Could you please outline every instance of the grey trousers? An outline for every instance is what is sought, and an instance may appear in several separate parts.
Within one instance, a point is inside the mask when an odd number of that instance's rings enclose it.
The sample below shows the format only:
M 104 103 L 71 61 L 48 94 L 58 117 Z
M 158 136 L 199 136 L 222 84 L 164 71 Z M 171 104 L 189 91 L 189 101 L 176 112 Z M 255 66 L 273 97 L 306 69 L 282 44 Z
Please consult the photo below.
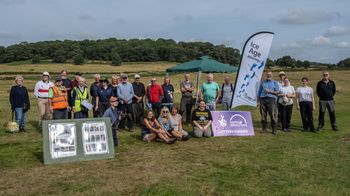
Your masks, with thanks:
M 260 108 L 261 118 L 262 128 L 265 129 L 266 129 L 267 123 L 267 115 L 269 115 L 271 120 L 271 125 L 272 129 L 275 129 L 277 117 L 276 112 L 278 112 L 277 109 L 277 100 L 273 98 L 269 97 L 263 97 L 265 98 L 260 98 Z
M 318 125 L 319 127 L 323 127 L 324 125 L 324 117 L 326 109 L 328 110 L 330 119 L 331 125 L 333 129 L 336 128 L 336 122 L 334 100 L 327 100 L 329 101 L 324 100 L 320 100 L 319 103 L 319 120 Z
M 211 127 L 210 125 L 206 130 L 203 131 L 198 128 L 199 127 L 194 126 L 193 129 L 194 137 L 195 137 L 199 138 L 204 136 L 205 137 L 210 137 L 212 136 L 212 132 Z

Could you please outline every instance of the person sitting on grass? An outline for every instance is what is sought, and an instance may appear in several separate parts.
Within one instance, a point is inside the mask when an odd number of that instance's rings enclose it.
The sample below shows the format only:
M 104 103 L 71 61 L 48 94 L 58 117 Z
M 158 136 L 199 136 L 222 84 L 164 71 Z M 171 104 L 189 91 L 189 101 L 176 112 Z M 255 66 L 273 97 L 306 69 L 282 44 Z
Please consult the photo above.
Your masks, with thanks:
M 190 135 L 184 129 L 183 131 L 182 122 L 182 116 L 178 113 L 179 111 L 178 107 L 174 105 L 172 109 L 171 110 L 170 120 L 174 128 L 175 133 L 179 132 L 180 133 L 183 135 L 181 139 L 184 141 L 190 139 Z
M 188 140 L 188 139 L 182 132 L 177 129 L 175 129 L 170 118 L 172 118 L 169 116 L 171 116 L 168 108 L 167 107 L 163 107 L 161 110 L 160 117 L 159 115 L 158 121 L 163 129 L 164 129 L 174 137 L 178 139 L 184 140 Z
M 210 110 L 206 108 L 206 103 L 202 98 L 200 101 L 199 99 L 199 104 L 198 108 L 193 111 L 192 116 L 193 124 L 193 128 L 194 136 L 198 138 L 201 137 L 211 137 L 212 135 L 211 125 L 212 121 L 212 116 Z
M 112 129 L 112 134 L 113 138 L 114 146 L 118 146 L 117 131 L 117 127 L 119 120 L 120 113 L 119 112 L 117 108 L 119 103 L 117 98 L 113 96 L 109 99 L 110 105 L 110 106 L 104 113 L 102 117 L 108 117 L 111 119 Z
M 150 142 L 154 141 L 158 138 L 159 138 L 168 144 L 173 144 L 176 140 L 176 138 L 170 138 L 171 136 L 172 135 L 165 130 L 164 130 L 156 119 L 153 111 L 152 110 L 148 110 L 150 111 L 147 111 L 146 116 L 144 119 L 143 126 L 141 132 L 141 139 L 146 142 Z

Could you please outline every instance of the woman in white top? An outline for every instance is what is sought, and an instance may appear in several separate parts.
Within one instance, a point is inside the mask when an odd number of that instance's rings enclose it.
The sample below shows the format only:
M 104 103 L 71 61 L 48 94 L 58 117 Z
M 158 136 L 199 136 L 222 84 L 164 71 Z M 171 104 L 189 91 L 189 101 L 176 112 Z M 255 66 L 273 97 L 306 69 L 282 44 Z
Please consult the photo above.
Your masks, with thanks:
M 295 91 L 294 87 L 290 85 L 290 82 L 288 78 L 285 78 L 284 80 L 284 84 L 280 90 L 279 98 L 278 100 L 280 105 L 281 113 L 281 118 L 282 130 L 287 132 L 290 131 L 290 123 L 292 114 L 293 104 L 293 99 L 295 96 Z
M 298 87 L 296 91 L 297 109 L 300 110 L 303 126 L 303 131 L 308 131 L 315 132 L 313 121 L 313 110 L 315 110 L 315 105 L 313 89 L 312 88 L 308 86 L 308 78 L 304 77 L 300 80 L 302 81 L 302 86 Z
M 182 116 L 178 113 L 179 111 L 178 107 L 174 105 L 171 110 L 170 120 L 176 133 L 178 132 L 178 135 L 182 135 L 181 138 L 181 140 L 185 141 L 189 139 L 190 138 L 190 134 L 189 136 L 188 132 L 184 131 L 182 125 Z

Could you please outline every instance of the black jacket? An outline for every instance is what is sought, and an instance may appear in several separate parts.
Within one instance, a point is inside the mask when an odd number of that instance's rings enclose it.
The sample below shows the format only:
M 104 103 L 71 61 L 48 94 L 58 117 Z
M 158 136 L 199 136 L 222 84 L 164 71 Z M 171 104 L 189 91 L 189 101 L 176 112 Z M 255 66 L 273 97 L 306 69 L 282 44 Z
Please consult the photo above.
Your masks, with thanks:
M 336 86 L 334 82 L 335 81 L 329 80 L 327 84 L 322 80 L 317 83 L 316 92 L 320 100 L 324 100 L 326 101 L 333 100 L 333 96 L 335 95 L 336 91 Z
M 9 100 L 11 105 L 11 109 L 13 110 L 16 108 L 24 108 L 25 112 L 26 111 L 30 109 L 30 104 L 28 92 L 26 88 L 27 87 L 21 86 L 16 85 L 11 88 L 10 93 Z

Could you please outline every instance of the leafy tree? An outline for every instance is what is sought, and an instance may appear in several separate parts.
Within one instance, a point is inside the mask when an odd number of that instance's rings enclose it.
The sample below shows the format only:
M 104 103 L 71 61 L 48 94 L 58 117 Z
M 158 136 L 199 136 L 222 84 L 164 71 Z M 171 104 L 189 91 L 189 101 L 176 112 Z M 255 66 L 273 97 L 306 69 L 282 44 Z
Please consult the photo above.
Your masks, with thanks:
M 111 56 L 112 60 L 111 65 L 114 66 L 120 66 L 122 64 L 122 60 L 118 53 L 112 53 Z
M 40 63 L 41 59 L 39 55 L 33 55 L 32 58 L 32 62 L 33 64 L 37 64 Z
M 268 58 L 267 57 L 266 68 L 269 69 L 272 67 L 276 66 L 275 62 L 272 60 Z
M 82 54 L 77 54 L 74 58 L 73 63 L 76 65 L 80 65 L 84 64 L 85 60 Z
M 281 58 L 277 59 L 277 64 L 281 67 L 287 67 L 285 68 L 289 67 L 294 68 L 295 66 L 296 60 L 289 56 L 284 56 Z
M 306 61 L 303 62 L 302 65 L 305 69 L 308 69 L 310 66 L 310 62 L 306 60 Z

